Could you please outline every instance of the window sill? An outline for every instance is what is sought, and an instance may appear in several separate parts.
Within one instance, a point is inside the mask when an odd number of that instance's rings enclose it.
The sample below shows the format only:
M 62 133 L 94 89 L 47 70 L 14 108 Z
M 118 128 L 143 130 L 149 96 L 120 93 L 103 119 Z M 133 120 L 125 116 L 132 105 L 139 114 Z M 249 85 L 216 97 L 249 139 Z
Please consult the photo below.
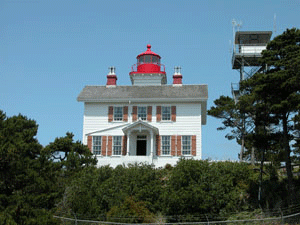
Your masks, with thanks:
M 155 121 L 158 123 L 173 123 L 177 121 L 166 120 L 162 120 L 160 121 Z

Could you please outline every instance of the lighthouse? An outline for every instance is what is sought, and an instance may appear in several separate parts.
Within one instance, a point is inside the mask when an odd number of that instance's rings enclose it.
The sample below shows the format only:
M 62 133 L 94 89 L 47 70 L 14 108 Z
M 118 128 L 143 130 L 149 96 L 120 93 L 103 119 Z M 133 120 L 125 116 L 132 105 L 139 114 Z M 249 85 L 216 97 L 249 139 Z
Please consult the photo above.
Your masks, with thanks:
M 132 66 L 132 71 L 129 73 L 132 84 L 132 85 L 143 86 L 159 85 L 163 85 L 167 84 L 167 79 L 165 70 L 165 66 L 161 63 L 161 58 L 158 54 L 154 53 L 151 49 L 151 45 L 149 43 L 147 46 L 147 50 L 136 57 L 137 59 L 137 63 Z
M 106 84 L 85 86 L 76 100 L 84 102 L 83 135 L 83 142 L 97 158 L 99 166 L 109 165 L 115 167 L 120 164 L 125 165 L 140 163 L 152 164 L 156 167 L 161 167 L 167 164 L 174 165 L 182 158 L 200 160 L 202 155 L 202 125 L 206 125 L 206 115 L 208 92 L 207 84 L 182 84 L 181 66 L 175 67 L 172 83 L 167 84 L 167 75 L 164 66 L 161 62 L 161 56 L 151 50 L 151 45 L 147 44 L 147 50 L 137 55 L 136 62 L 132 67 L 129 75 L 132 85 L 117 84 L 117 76 L 115 67 L 109 67 Z M 128 76 L 128 74 L 118 74 L 118 76 Z

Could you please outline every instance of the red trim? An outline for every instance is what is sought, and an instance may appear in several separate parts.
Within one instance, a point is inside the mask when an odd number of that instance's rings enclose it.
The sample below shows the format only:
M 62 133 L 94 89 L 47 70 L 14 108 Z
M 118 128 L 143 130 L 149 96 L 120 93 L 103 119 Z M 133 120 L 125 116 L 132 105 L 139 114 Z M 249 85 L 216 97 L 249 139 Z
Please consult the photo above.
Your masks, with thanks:
M 87 145 L 91 152 L 92 152 L 92 136 L 88 136 L 87 139 Z
M 132 68 L 132 72 L 129 73 L 129 75 L 136 74 L 162 74 L 166 75 L 166 72 L 161 71 L 159 72 L 137 72 L 137 68 L 136 70 L 135 67 L 137 65 L 133 65 Z
M 108 142 L 107 151 L 107 155 L 110 156 L 112 155 L 112 136 L 108 136 Z
M 137 121 L 137 106 L 133 106 L 132 119 L 133 123 L 135 121 Z
M 174 122 L 176 122 L 176 106 L 171 106 L 171 120 Z
M 157 106 L 156 109 L 156 121 L 159 122 L 161 121 L 161 106 Z
M 160 156 L 161 154 L 161 137 L 158 135 L 156 135 L 156 148 L 157 156 Z
M 102 136 L 102 142 L 101 151 L 103 156 L 106 156 L 106 148 L 107 136 Z
M 152 122 L 152 106 L 148 106 L 147 109 L 147 120 L 148 122 Z
M 137 58 L 141 57 L 139 56 L 148 55 L 154 55 L 159 57 L 160 59 L 161 57 L 159 55 L 151 51 L 151 46 L 149 43 L 147 46 L 147 50 L 144 52 L 138 55 Z
M 172 135 L 171 138 L 171 155 L 174 156 L 176 155 L 176 148 L 175 150 L 176 144 L 176 135 Z
M 123 109 L 123 121 L 127 122 L 128 120 L 128 106 L 124 106 Z
M 108 122 L 112 122 L 113 120 L 113 106 L 109 106 L 108 109 Z
M 177 156 L 181 156 L 182 152 L 181 151 L 181 136 L 177 136 Z
M 123 136 L 122 139 L 122 146 L 123 144 L 122 149 L 122 155 L 126 155 L 127 153 L 127 136 Z
M 191 152 L 193 156 L 196 156 L 196 135 L 193 135 L 192 138 L 192 151 Z

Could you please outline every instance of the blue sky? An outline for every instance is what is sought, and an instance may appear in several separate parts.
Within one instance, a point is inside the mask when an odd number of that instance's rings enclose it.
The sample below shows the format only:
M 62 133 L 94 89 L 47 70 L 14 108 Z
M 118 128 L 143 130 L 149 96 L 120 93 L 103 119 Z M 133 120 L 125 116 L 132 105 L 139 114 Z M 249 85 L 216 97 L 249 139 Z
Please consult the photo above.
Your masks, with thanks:
M 58 137 L 64 136 L 68 131 L 73 132 L 77 141 L 82 139 L 83 105 L 75 99 L 85 85 L 105 85 L 109 66 L 115 66 L 119 85 L 130 85 L 129 73 L 132 65 L 136 63 L 136 56 L 146 50 L 146 45 L 150 42 L 153 51 L 161 55 L 162 62 L 166 67 L 168 83 L 172 83 L 173 66 L 182 66 L 183 84 L 208 84 L 209 95 L 208 108 L 213 105 L 213 101 L 221 95 L 231 95 L 230 84 L 239 80 L 239 73 L 231 69 L 231 44 L 233 39 L 232 20 L 242 21 L 241 31 L 262 30 L 274 31 L 274 15 L 276 14 L 276 35 L 280 34 L 287 28 L 300 27 L 300 0 L 253 0 L 249 1 L 217 0 L 204 1 L 196 0 L 150 0 L 110 0 L 104 1 L 94 0 L 1 0 L 0 6 L 0 108 L 9 116 L 21 114 L 37 121 L 39 128 L 37 138 L 44 147 Z M 203 126 L 203 159 L 210 158 L 216 160 L 237 160 L 240 147 L 233 141 L 225 139 L 226 132 L 217 131 L 217 127 L 222 123 L 218 120 L 208 116 L 207 125 Z

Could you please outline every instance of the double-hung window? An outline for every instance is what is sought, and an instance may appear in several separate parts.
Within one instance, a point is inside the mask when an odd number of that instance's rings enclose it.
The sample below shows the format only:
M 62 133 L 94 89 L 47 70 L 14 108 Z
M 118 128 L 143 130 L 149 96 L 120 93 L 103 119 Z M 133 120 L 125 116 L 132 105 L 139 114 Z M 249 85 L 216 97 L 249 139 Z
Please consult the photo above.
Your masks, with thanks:
M 162 155 L 170 155 L 171 144 L 170 140 L 170 136 L 162 136 L 161 143 Z
M 182 136 L 182 154 L 185 155 L 191 155 L 191 136 Z
M 121 155 L 122 143 L 122 136 L 114 136 L 113 139 L 113 155 Z
M 122 121 L 123 119 L 123 107 L 114 107 L 113 113 L 114 115 L 114 121 Z
M 171 119 L 171 107 L 169 106 L 162 106 L 162 120 L 165 121 L 170 121 Z
M 138 119 L 145 120 L 147 120 L 147 107 L 141 106 L 139 106 L 138 109 Z
M 101 155 L 101 136 L 93 136 L 92 150 L 93 154 L 97 155 Z

